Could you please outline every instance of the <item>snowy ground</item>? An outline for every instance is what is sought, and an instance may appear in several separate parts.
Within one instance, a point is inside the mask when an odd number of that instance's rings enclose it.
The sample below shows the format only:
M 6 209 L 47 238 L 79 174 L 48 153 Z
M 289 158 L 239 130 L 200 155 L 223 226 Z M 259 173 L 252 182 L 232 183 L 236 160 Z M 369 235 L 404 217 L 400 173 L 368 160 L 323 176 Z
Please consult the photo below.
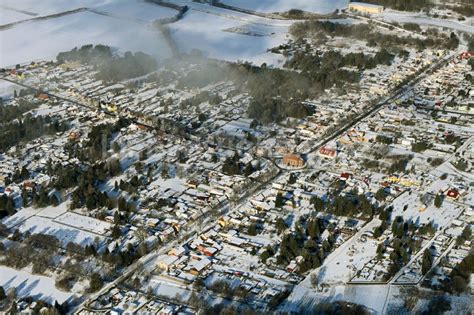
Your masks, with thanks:
M 325 292 L 318 292 L 313 289 L 305 287 L 303 284 L 296 286 L 283 307 L 285 311 L 301 312 L 300 307 L 304 307 L 305 310 L 311 310 L 317 304 L 324 301 L 326 302 L 347 301 L 363 305 L 376 314 L 382 314 L 386 302 L 390 294 L 388 285 L 343 285 L 333 286 Z
M 96 234 L 103 235 L 107 233 L 112 227 L 110 223 L 93 218 L 85 216 L 72 212 L 68 212 L 55 219 L 56 222 L 69 226 L 77 228 L 77 229 L 87 231 Z
M 443 27 L 446 28 L 470 33 L 474 33 L 474 26 L 461 22 L 454 20 L 446 20 L 444 19 L 427 17 L 427 16 L 420 13 L 412 13 L 402 12 L 391 10 L 385 10 L 384 12 L 375 16 L 390 22 L 405 23 L 415 23 L 423 25 Z
M 349 240 L 342 245 L 327 257 L 321 267 L 312 272 L 318 276 L 318 283 L 325 283 L 329 284 L 334 283 L 344 283 L 350 280 L 357 270 L 361 269 L 369 260 L 373 258 L 376 253 L 377 243 L 373 240 L 369 238 L 366 242 L 361 241 L 361 236 L 365 233 L 371 231 L 382 223 L 377 218 L 371 221 Z M 311 276 L 307 276 L 301 284 L 311 288 Z
M 9 9 L 0 5 L 0 25 L 3 25 L 19 21 L 24 20 L 35 17 L 36 16 L 27 14 L 17 11 Z
M 86 44 L 105 44 L 122 51 L 142 51 L 155 56 L 161 60 L 171 56 L 171 50 L 161 33 L 150 26 L 153 20 L 174 16 L 178 11 L 139 0 L 98 0 L 70 1 L 50 0 L 38 2 L 31 0 L 20 1 L 5 0 L 0 8 L 3 24 L 80 8 L 88 8 L 94 11 L 85 11 L 44 20 L 25 21 L 7 29 L 0 30 L 0 41 L 5 44 L 0 47 L 0 66 L 8 66 L 41 59 L 54 59 L 58 53 Z M 172 0 L 173 3 L 189 5 L 191 9 L 181 20 L 169 25 L 172 37 L 180 51 L 187 52 L 197 49 L 203 52 L 208 57 L 230 61 L 249 61 L 257 65 L 264 63 L 271 66 L 281 67 L 285 61 L 282 55 L 271 53 L 267 51 L 289 40 L 288 27 L 295 21 L 278 20 L 270 19 L 219 8 L 184 0 Z M 327 1 L 322 0 L 314 1 L 303 0 L 293 1 L 274 1 L 266 0 L 258 4 L 262 11 L 284 11 L 295 7 L 324 14 L 347 5 L 347 0 Z M 231 0 L 233 6 L 239 2 L 244 7 L 256 6 L 250 1 L 239 1 Z
M 219 16 L 201 11 L 192 10 L 181 20 L 170 25 L 171 32 L 172 36 L 176 41 L 180 50 L 188 52 L 194 49 L 198 49 L 204 52 L 209 57 L 231 61 L 242 60 L 247 60 L 259 65 L 264 62 L 268 64 L 278 65 L 283 62 L 283 56 L 267 53 L 267 50 L 283 43 L 287 41 L 288 26 L 274 26 L 248 22 L 223 16 Z
M 45 207 L 44 209 L 37 213 L 37 216 L 45 217 L 46 218 L 50 218 L 54 219 L 54 218 L 58 217 L 64 213 L 67 212 L 69 203 L 71 202 L 66 202 L 56 207 L 52 206 Z
M 40 233 L 44 234 L 53 235 L 59 239 L 63 246 L 66 246 L 69 242 L 73 242 L 82 246 L 89 245 L 94 243 L 96 236 L 100 239 L 102 238 L 97 235 L 86 231 L 84 231 L 74 228 L 69 227 L 55 222 L 50 219 L 35 216 L 28 219 L 19 226 L 20 233 L 24 233 L 28 231 L 32 234 Z
M 160 18 L 168 15 L 174 11 L 157 6 L 150 10 L 142 6 L 137 6 L 132 12 L 128 5 L 121 7 L 104 5 L 103 10 L 110 10 L 114 15 L 127 16 L 123 18 L 111 17 L 91 12 L 81 12 L 51 19 L 36 21 L 28 21 L 0 31 L 0 40 L 2 44 L 0 48 L 0 66 L 7 66 L 39 59 L 54 59 L 59 52 L 68 50 L 86 44 L 105 44 L 123 51 L 142 51 L 155 56 L 159 59 L 168 58 L 171 54 L 168 46 L 160 32 L 152 28 L 148 22 L 132 19 L 135 14 L 140 14 L 140 18 L 147 20 L 155 17 Z
M 166 18 L 174 16 L 179 12 L 173 9 L 146 2 L 143 0 L 115 0 L 113 1 L 108 1 L 102 4 L 96 5 L 92 9 L 102 12 L 105 12 L 115 17 L 126 19 L 138 20 L 139 21 L 151 22 L 158 19 Z
M 19 91 L 21 88 L 21 87 L 15 84 L 5 81 L 1 80 L 3 81 L 0 81 L 0 98 L 6 99 L 12 97 L 13 97 L 14 93 L 15 88 L 16 89 Z
M 62 292 L 55 288 L 54 281 L 52 278 L 38 275 L 34 275 L 24 270 L 18 270 L 0 265 L 0 284 L 6 291 L 10 288 L 15 288 L 18 296 L 23 297 L 30 296 L 36 299 L 41 299 L 54 304 L 55 300 L 61 303 L 73 297 L 73 293 Z
M 446 200 L 443 204 L 441 208 L 436 208 L 432 203 L 426 208 L 420 200 L 420 196 L 415 193 L 410 194 L 406 192 L 393 201 L 393 209 L 392 217 L 403 216 L 404 220 L 413 220 L 416 224 L 428 223 L 432 221 L 435 225 L 435 227 L 444 227 L 455 218 L 457 217 L 462 210 L 461 206 L 450 202 Z M 404 211 L 405 204 L 409 207 Z
M 33 234 L 40 233 L 56 236 L 64 247 L 70 242 L 73 242 L 82 246 L 93 244 L 98 237 L 99 241 L 104 239 L 103 235 L 110 227 L 109 223 L 95 219 L 83 216 L 70 212 L 66 212 L 67 208 L 67 203 L 63 203 L 57 207 L 48 207 L 41 209 L 25 208 L 18 212 L 14 215 L 6 218 L 2 223 L 11 229 L 19 229 L 23 234 L 27 231 Z
M 342 9 L 347 8 L 349 0 L 290 0 L 292 1 L 284 0 L 222 0 L 221 2 L 225 4 L 241 8 L 265 13 L 280 12 L 284 12 L 293 9 L 300 9 L 305 11 L 326 14 L 333 12 L 337 9 Z
M 76 9 L 78 8 L 91 7 L 100 3 L 113 2 L 110 0 L 66 0 L 68 1 L 60 0 L 44 0 L 40 1 L 36 0 L 1 0 L 1 6 L 20 11 L 23 11 L 30 14 L 43 16 Z

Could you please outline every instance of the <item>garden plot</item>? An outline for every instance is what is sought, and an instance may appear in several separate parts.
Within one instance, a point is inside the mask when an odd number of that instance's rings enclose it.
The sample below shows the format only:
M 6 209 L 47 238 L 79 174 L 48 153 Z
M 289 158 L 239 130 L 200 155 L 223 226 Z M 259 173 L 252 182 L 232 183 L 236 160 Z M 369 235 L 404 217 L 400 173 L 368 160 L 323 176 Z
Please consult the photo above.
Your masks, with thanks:
M 18 226 L 21 233 L 25 233 L 28 232 L 32 234 L 36 234 L 40 233 L 55 236 L 61 243 L 65 247 L 70 242 L 78 244 L 82 246 L 90 245 L 94 243 L 96 238 L 100 240 L 104 239 L 96 234 L 58 223 L 49 218 L 45 218 L 37 216 L 32 216 Z
M 257 266 L 259 261 L 258 256 L 254 256 L 250 255 L 244 251 L 236 248 L 232 248 L 229 246 L 223 246 L 222 250 L 217 257 L 222 261 L 227 263 L 234 268 L 245 270 L 247 271 L 250 270 L 252 265 Z
M 13 215 L 5 218 L 2 223 L 8 228 L 10 229 L 15 228 L 17 227 L 28 219 L 32 217 L 40 211 L 31 207 L 23 209 L 19 211 Z
M 149 286 L 152 290 L 154 295 L 161 297 L 170 298 L 174 298 L 178 297 L 182 300 L 185 301 L 189 299 L 191 295 L 191 291 L 183 287 L 178 286 L 171 283 L 164 279 L 159 276 L 152 276 L 149 282 Z
M 37 216 L 54 219 L 54 218 L 58 217 L 64 213 L 67 212 L 70 202 L 66 202 L 56 207 L 52 206 L 45 207 L 45 208 L 36 214 Z
M 21 90 L 21 87 L 13 83 L 12 83 L 5 81 L 1 80 L 3 81 L 0 81 L 0 98 L 4 99 L 8 99 L 12 97 L 13 97 L 15 89 L 16 90 Z
M 85 231 L 99 235 L 104 235 L 110 230 L 112 226 L 110 223 L 93 218 L 85 216 L 72 212 L 68 212 L 55 219 L 55 223 L 56 222 L 72 227 Z

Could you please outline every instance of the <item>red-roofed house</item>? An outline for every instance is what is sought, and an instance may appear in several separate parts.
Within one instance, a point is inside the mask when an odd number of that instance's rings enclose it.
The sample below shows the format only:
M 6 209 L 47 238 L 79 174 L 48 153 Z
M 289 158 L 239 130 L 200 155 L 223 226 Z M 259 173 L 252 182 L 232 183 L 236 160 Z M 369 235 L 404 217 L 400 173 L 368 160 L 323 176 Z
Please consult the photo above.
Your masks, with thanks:
M 319 150 L 319 155 L 322 157 L 333 159 L 334 158 L 337 156 L 337 151 L 335 150 L 324 147 L 321 147 Z
M 459 197 L 460 193 L 455 189 L 450 189 L 446 192 L 446 196 L 451 199 L 455 200 Z

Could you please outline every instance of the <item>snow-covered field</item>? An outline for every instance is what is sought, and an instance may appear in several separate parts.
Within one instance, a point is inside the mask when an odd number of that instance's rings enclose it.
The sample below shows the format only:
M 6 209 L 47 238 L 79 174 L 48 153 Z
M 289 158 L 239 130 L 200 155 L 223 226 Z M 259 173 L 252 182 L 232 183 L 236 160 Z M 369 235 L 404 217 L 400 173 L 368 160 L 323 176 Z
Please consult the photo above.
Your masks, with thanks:
M 54 59 L 58 53 L 86 44 L 105 44 L 122 51 L 142 51 L 155 56 L 161 60 L 171 56 L 171 50 L 162 34 L 150 26 L 153 20 L 174 16 L 178 11 L 139 0 L 83 0 L 62 1 L 58 0 L 37 1 L 29 0 L 21 1 L 5 0 L 0 8 L 0 12 L 10 11 L 28 18 L 62 12 L 79 8 L 88 8 L 94 11 L 84 11 L 44 20 L 25 21 L 7 29 L 0 30 L 0 40 L 3 44 L 0 48 L 0 63 L 2 67 L 43 59 Z M 264 63 L 275 66 L 281 66 L 284 62 L 283 56 L 267 52 L 272 48 L 286 42 L 288 38 L 288 27 L 294 22 L 268 19 L 183 0 L 173 2 L 190 5 L 191 9 L 182 20 L 169 25 L 172 38 L 176 41 L 179 51 L 188 52 L 198 48 L 208 57 L 230 61 L 244 60 L 252 62 L 257 65 Z M 336 7 L 345 6 L 348 0 L 340 0 L 333 2 L 320 0 L 316 1 L 272 1 L 266 0 L 259 4 L 265 6 L 266 11 L 285 10 L 295 6 L 302 9 L 320 12 L 333 11 Z M 242 1 L 243 5 L 250 5 L 252 1 Z M 20 16 L 13 20 L 23 20 Z
M 415 23 L 423 25 L 441 27 L 470 33 L 474 33 L 474 26 L 454 20 L 448 20 L 437 18 L 431 18 L 419 13 L 412 13 L 402 12 L 391 10 L 387 10 L 382 13 L 376 16 L 390 22 L 405 23 Z
M 12 97 L 14 95 L 14 91 L 15 89 L 20 90 L 21 88 L 21 87 L 12 83 L 5 81 L 0 81 L 0 98 L 2 98 L 4 99 Z
M 83 230 L 92 232 L 93 233 L 103 235 L 107 233 L 111 229 L 112 225 L 110 223 L 93 218 L 85 216 L 72 212 L 68 212 L 55 219 L 55 221 L 63 224 Z
M 54 222 L 51 219 L 35 216 L 28 219 L 19 226 L 20 233 L 24 233 L 28 231 L 32 234 L 39 233 L 45 234 L 52 235 L 59 239 L 63 246 L 66 246 L 69 242 L 73 242 L 82 246 L 89 245 L 94 243 L 96 237 L 101 238 L 95 234 L 89 232 L 66 226 L 62 224 Z
M 349 2 L 348 0 L 222 0 L 222 3 L 241 8 L 265 13 L 278 12 L 284 12 L 294 8 L 316 13 L 325 14 L 333 12 L 337 9 L 341 9 L 346 8 Z
M 124 51 L 142 51 L 153 55 L 159 58 L 166 58 L 170 56 L 170 50 L 161 34 L 145 23 L 109 17 L 90 12 L 82 12 L 52 19 L 37 21 L 28 21 L 11 28 L 0 31 L 0 40 L 2 44 L 0 50 L 0 66 L 6 66 L 41 59 L 54 59 L 59 52 L 68 50 L 86 44 L 105 44 Z
M 52 206 L 50 206 L 46 207 L 38 213 L 35 215 L 47 218 L 51 218 L 53 219 L 59 216 L 68 211 L 68 206 L 71 202 L 66 202 L 56 207 Z
M 18 10 L 19 11 L 25 11 L 25 13 L 40 15 L 48 15 L 66 11 L 73 10 L 78 8 L 91 7 L 95 6 L 99 4 L 110 3 L 115 0 L 47 0 L 1 0 L 1 6 Z
M 175 16 L 178 12 L 170 8 L 161 6 L 140 0 L 115 0 L 96 5 L 92 9 L 102 12 L 105 12 L 113 16 L 121 18 L 149 22 L 159 19 L 171 17 Z
M 314 271 L 318 278 L 318 283 L 326 283 L 330 284 L 339 283 L 344 283 L 348 282 L 357 270 L 361 269 L 364 265 L 366 263 L 375 256 L 377 245 L 374 240 L 361 241 L 361 236 L 365 233 L 371 231 L 381 223 L 379 219 L 374 219 L 365 226 L 353 237 L 338 248 L 327 257 L 322 266 Z M 305 278 L 302 284 L 311 287 L 311 276 Z
M 280 63 L 279 58 L 283 63 L 283 57 L 279 55 L 270 54 L 266 51 L 287 41 L 287 26 L 272 26 L 245 22 L 241 20 L 216 15 L 194 10 L 192 10 L 181 20 L 170 25 L 171 35 L 175 39 L 180 50 L 188 52 L 194 49 L 198 49 L 204 52 L 204 54 L 212 58 L 221 59 L 230 61 L 243 60 L 247 60 L 259 65 L 264 62 L 275 64 Z M 254 33 L 264 35 L 262 36 L 248 35 Z
M 16 22 L 19 21 L 35 17 L 33 15 L 29 15 L 24 13 L 13 10 L 8 9 L 0 5 L 0 25 L 3 25 Z
M 88 245 L 94 243 L 96 238 L 100 240 L 104 239 L 103 235 L 110 226 L 109 223 L 70 212 L 66 212 L 67 207 L 67 203 L 63 203 L 57 207 L 49 207 L 42 209 L 37 209 L 29 208 L 23 209 L 12 216 L 5 219 L 1 222 L 11 229 L 19 229 L 23 234 L 27 231 L 33 234 L 37 233 L 41 233 L 55 236 L 60 240 L 63 246 L 66 246 L 69 242 L 73 242 L 82 246 Z
M 50 277 L 35 275 L 23 270 L 18 270 L 0 265 L 0 284 L 6 291 L 10 288 L 15 288 L 18 296 L 22 297 L 31 296 L 37 299 L 41 299 L 54 304 L 55 300 L 61 303 L 73 297 L 73 293 L 62 292 L 55 288 L 54 279 Z

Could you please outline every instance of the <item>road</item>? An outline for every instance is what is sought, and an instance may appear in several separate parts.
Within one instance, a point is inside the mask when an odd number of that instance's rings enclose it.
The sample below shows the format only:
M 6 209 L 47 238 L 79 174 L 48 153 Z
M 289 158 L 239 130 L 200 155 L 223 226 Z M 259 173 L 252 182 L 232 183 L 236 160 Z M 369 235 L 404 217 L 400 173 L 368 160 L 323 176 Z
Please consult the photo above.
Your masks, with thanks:
M 202 233 L 215 225 L 217 218 L 245 204 L 249 198 L 259 191 L 265 188 L 268 183 L 272 182 L 282 174 L 279 171 L 277 174 L 259 185 L 255 186 L 252 192 L 249 191 L 240 197 L 240 199 L 234 202 L 225 202 L 215 216 L 202 216 L 203 222 L 192 222 L 193 230 L 189 232 L 156 251 L 153 251 L 144 256 L 128 267 L 126 269 L 120 277 L 109 283 L 97 292 L 92 294 L 78 306 L 74 308 L 71 312 L 77 314 L 82 310 L 86 310 L 88 309 L 87 305 L 89 304 L 100 296 L 119 284 L 135 273 L 140 268 L 152 264 L 153 270 L 157 258 L 161 255 L 165 254 L 178 245 L 194 236 Z
M 431 66 L 420 73 L 414 78 L 406 84 L 392 92 L 389 96 L 386 97 L 369 109 L 362 113 L 358 115 L 358 116 L 318 143 L 313 150 L 309 151 L 309 153 L 315 152 L 321 147 L 325 145 L 334 140 L 348 131 L 356 125 L 361 121 L 370 116 L 378 111 L 383 107 L 390 104 L 394 101 L 400 98 L 410 92 L 414 86 L 420 82 L 430 74 L 443 66 L 447 64 L 459 55 L 459 51 L 455 51 L 455 52 L 449 55 L 439 59 L 436 63 Z

